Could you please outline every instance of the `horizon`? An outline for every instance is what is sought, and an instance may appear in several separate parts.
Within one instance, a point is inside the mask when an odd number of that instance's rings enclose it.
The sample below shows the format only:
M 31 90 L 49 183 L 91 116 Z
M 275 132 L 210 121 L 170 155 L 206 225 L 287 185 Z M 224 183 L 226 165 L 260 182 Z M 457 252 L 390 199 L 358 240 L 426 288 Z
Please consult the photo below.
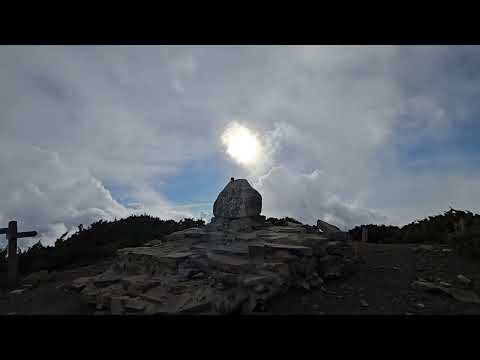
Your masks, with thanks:
M 262 214 L 268 217 L 292 217 L 307 225 L 321 219 L 345 230 L 359 225 L 378 224 L 401 226 L 447 211 L 449 207 L 480 213 L 479 134 L 480 46 L 74 46 L 3 46 L 0 51 L 0 165 L 3 171 L 0 181 L 0 228 L 17 219 L 19 227 L 39 231 L 39 237 L 18 244 L 25 248 L 40 240 L 44 246 L 51 245 L 61 234 L 102 219 L 108 221 L 143 213 L 166 220 L 211 218 L 214 199 L 232 177 L 246 179 L 263 197 Z

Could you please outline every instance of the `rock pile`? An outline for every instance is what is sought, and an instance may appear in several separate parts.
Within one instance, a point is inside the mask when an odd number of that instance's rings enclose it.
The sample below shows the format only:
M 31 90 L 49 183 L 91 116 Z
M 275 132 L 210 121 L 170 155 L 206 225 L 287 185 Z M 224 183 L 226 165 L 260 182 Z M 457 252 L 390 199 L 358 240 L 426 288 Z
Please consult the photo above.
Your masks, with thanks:
M 126 313 L 161 314 L 227 314 L 235 312 L 246 313 L 257 311 L 271 298 L 280 294 L 293 286 L 309 289 L 321 287 L 324 281 L 346 275 L 351 269 L 353 262 L 352 248 L 347 241 L 332 240 L 328 233 L 313 233 L 301 224 L 289 223 L 285 226 L 276 226 L 267 222 L 261 215 L 261 195 L 245 180 L 232 180 L 216 199 L 214 206 L 214 218 L 210 224 L 200 228 L 193 228 L 170 234 L 161 241 L 155 240 L 143 247 L 127 248 L 118 251 L 118 256 L 108 271 L 95 277 L 81 278 L 74 280 L 72 287 L 80 291 L 86 301 L 96 306 L 100 313 L 122 314 Z

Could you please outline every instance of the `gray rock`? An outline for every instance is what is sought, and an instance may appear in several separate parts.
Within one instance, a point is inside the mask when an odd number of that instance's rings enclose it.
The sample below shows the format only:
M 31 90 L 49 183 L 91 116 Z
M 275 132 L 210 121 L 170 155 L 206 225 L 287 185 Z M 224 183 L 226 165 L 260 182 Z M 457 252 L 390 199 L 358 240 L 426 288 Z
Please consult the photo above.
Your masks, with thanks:
M 471 282 L 471 280 L 465 276 L 461 274 L 457 276 L 457 279 L 462 283 L 466 285 L 469 285 Z
M 123 296 L 119 297 L 112 297 L 111 299 L 110 308 L 111 314 L 118 315 L 123 314 L 125 309 L 124 308 L 123 301 L 128 297 L 124 297 Z
M 136 298 L 129 298 L 131 297 L 124 299 L 124 308 L 131 311 L 136 312 L 143 312 L 147 306 L 147 302 L 138 297 Z
M 234 273 L 244 273 L 249 271 L 253 267 L 248 260 L 242 258 L 230 256 L 208 253 L 208 262 L 211 267 L 222 271 Z
M 415 249 L 416 252 L 427 251 L 431 251 L 435 248 L 431 245 L 422 244 L 422 245 L 417 246 Z
M 319 219 L 317 221 L 317 226 L 321 231 L 325 233 L 336 232 L 340 232 L 341 230 L 337 227 Z
M 360 299 L 360 305 L 364 308 L 370 307 L 369 306 L 369 305 L 366 301 L 362 299 L 361 301 Z
M 268 292 L 268 288 L 263 284 L 259 284 L 254 287 L 254 289 L 255 293 L 260 294 L 262 294 Z
M 412 288 L 416 290 L 449 295 L 458 301 L 467 303 L 471 303 L 480 304 L 480 298 L 477 294 L 472 291 L 460 289 L 453 288 L 449 288 L 432 283 L 430 282 L 416 281 L 411 284 Z
M 278 283 L 278 281 L 279 283 L 278 276 L 274 274 L 269 274 L 267 275 L 254 275 L 245 277 L 242 282 L 242 285 L 246 287 L 252 287 L 256 286 L 260 284 L 265 284 Z
M 196 280 L 205 279 L 206 276 L 204 272 L 201 272 L 197 273 L 191 277 L 192 280 Z
M 213 309 L 219 314 L 229 314 L 240 308 L 249 298 L 248 292 L 235 289 L 224 295 L 216 297 L 213 303 Z
M 22 282 L 24 284 L 30 284 L 34 286 L 35 286 L 42 282 L 46 282 L 52 279 L 52 277 L 48 272 L 47 270 L 43 270 L 31 274 L 24 278 Z
M 262 207 L 262 198 L 259 192 L 254 189 L 245 179 L 231 180 L 218 196 L 214 204 L 213 211 L 215 217 L 231 219 L 234 218 L 251 217 L 260 215 Z

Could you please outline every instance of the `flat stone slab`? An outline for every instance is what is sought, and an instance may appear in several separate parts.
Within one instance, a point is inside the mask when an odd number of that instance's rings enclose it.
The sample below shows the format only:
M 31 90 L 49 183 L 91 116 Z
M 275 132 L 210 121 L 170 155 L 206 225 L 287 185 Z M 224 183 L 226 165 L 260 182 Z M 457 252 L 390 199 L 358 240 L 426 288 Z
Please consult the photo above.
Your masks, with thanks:
M 244 258 L 248 258 L 249 252 L 249 247 L 247 246 L 219 246 L 212 248 L 210 251 L 217 254 L 226 255 L 236 256 Z
M 164 248 L 159 247 L 139 247 L 135 248 L 122 249 L 122 254 L 127 255 L 131 255 L 136 256 L 134 255 L 145 256 L 151 256 L 155 258 L 159 261 L 171 262 L 171 260 L 175 260 L 177 262 L 183 261 L 194 254 L 190 251 L 167 252 Z
M 255 232 L 251 232 L 253 233 L 249 233 L 241 234 L 236 236 L 238 240 L 249 241 L 257 239 L 257 233 Z
M 306 231 L 306 229 L 301 226 L 297 227 L 289 226 L 274 226 L 270 228 L 270 230 L 279 233 L 305 233 Z
M 255 285 L 264 284 L 269 284 L 278 281 L 278 279 L 276 275 L 272 274 L 270 275 L 257 275 L 249 276 L 245 277 L 242 281 L 242 285 L 248 287 L 257 286 Z
M 248 247 L 249 255 L 249 257 L 253 260 L 263 261 L 265 256 L 265 247 L 264 243 L 258 243 L 254 244 L 250 244 Z
M 303 246 L 297 245 L 277 244 L 273 243 L 265 243 L 264 245 L 267 249 L 269 248 L 275 250 L 285 250 L 292 253 L 296 255 L 305 256 L 312 256 L 313 254 L 313 249 L 310 247 Z
M 195 239 L 205 237 L 209 235 L 207 231 L 205 229 L 201 228 L 191 228 L 184 230 L 175 232 L 165 236 L 165 240 L 168 241 L 174 241 L 187 238 L 191 239 Z
M 219 269 L 223 271 L 237 273 L 243 273 L 247 272 L 251 270 L 252 266 L 248 260 L 238 257 L 217 254 L 211 253 L 207 253 L 207 259 L 210 265 L 215 268 Z

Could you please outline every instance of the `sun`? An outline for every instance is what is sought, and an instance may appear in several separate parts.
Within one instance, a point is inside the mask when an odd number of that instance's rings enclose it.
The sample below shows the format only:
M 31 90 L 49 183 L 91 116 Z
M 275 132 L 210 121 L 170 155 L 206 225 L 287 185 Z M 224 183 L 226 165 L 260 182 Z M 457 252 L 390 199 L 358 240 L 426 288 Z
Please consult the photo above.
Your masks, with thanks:
M 260 144 L 255 134 L 248 128 L 236 122 L 232 122 L 227 128 L 222 135 L 221 139 L 226 149 L 226 153 L 239 163 L 243 165 L 250 165 L 255 163 L 258 158 L 260 150 Z

